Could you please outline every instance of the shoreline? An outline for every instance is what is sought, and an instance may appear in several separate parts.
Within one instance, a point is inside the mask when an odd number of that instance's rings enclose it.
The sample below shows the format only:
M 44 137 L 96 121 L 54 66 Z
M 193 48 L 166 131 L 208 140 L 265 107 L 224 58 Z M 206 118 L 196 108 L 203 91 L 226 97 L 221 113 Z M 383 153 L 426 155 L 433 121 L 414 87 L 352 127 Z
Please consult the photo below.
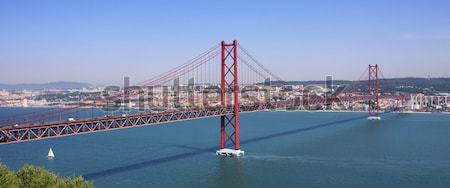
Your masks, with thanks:
M 296 112 L 323 113 L 366 113 L 369 111 L 361 111 L 341 110 L 264 110 L 260 112 Z M 29 108 L 70 108 L 70 106 L 30 106 L 26 107 L 20 106 L 0 106 L 0 108 L 24 108 L 22 109 Z M 413 111 L 403 111 L 401 112 L 394 112 L 392 113 L 405 114 L 441 114 L 450 115 L 450 112 L 433 112 Z M 101 109 L 101 107 L 79 107 L 82 108 L 86 108 Z M 380 111 L 380 113 L 384 113 L 386 111 Z M 129 108 L 132 109 L 139 109 L 137 108 Z
M 284 110 L 286 111 L 278 110 L 280 111 L 274 110 L 269 110 L 265 112 L 298 112 L 321 113 L 368 113 L 368 111 L 360 111 L 338 110 Z M 402 112 L 393 112 L 391 113 L 404 114 L 441 114 L 450 115 L 450 112 L 429 112 L 411 111 L 404 111 Z M 384 113 L 386 111 L 380 111 L 380 113 Z

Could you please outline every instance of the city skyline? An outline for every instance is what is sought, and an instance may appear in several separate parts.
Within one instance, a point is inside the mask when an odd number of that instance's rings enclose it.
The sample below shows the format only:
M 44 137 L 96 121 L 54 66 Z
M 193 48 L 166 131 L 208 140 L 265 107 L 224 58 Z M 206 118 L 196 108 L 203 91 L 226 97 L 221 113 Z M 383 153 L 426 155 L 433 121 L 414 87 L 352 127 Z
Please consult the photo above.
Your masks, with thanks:
M 369 64 L 380 64 L 383 74 L 387 77 L 406 77 L 410 76 L 423 77 L 450 77 L 449 69 L 450 49 L 450 2 L 442 1 L 374 1 L 370 2 L 344 1 L 339 3 L 331 1 L 312 2 L 314 1 L 250 2 L 243 3 L 235 1 L 228 4 L 197 1 L 193 3 L 181 2 L 156 2 L 134 1 L 125 5 L 119 2 L 101 1 L 61 2 L 55 1 L 0 2 L 0 61 L 4 68 L 0 70 L 0 83 L 12 84 L 23 83 L 43 83 L 57 81 L 78 81 L 104 85 L 121 83 L 123 76 L 131 76 L 132 84 L 147 79 L 181 64 L 223 40 L 229 41 L 236 39 L 269 68 L 286 80 L 323 80 L 326 75 L 333 75 L 334 79 L 356 80 Z

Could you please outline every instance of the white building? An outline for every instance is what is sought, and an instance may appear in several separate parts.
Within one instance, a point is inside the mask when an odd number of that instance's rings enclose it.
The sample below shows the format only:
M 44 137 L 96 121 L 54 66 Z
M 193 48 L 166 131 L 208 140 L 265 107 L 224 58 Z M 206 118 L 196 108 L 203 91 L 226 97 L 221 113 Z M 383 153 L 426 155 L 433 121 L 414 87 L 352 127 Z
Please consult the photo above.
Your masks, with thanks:
M 433 107 L 437 109 L 439 109 L 443 107 L 449 107 L 448 101 L 449 95 L 431 96 L 425 96 L 424 94 L 420 93 L 415 95 L 411 94 L 410 97 L 410 103 L 409 105 L 411 110 L 419 110 L 428 107 Z

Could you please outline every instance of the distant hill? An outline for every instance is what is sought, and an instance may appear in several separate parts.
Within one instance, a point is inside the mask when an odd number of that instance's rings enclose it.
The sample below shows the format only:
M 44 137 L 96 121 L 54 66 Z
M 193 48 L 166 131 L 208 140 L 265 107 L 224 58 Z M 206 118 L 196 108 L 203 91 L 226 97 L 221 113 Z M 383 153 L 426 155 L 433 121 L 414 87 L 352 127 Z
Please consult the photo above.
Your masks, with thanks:
M 380 79 L 380 90 L 383 92 L 396 92 L 417 93 L 421 93 L 430 94 L 442 92 L 450 93 L 450 78 L 426 78 L 408 77 L 403 78 L 396 78 Z M 367 80 L 361 81 L 337 80 L 333 80 L 333 85 L 344 85 L 351 86 L 350 90 L 351 89 L 358 89 L 361 91 L 366 91 L 368 83 Z M 271 84 L 274 85 L 288 84 L 291 85 L 325 85 L 327 81 L 321 80 L 315 81 L 288 81 L 284 82 L 278 81 L 272 81 Z
M 289 85 L 325 85 L 326 83 L 326 81 L 324 80 L 311 80 L 309 81 L 271 81 L 271 84 L 274 85 L 284 85 L 282 84 Z M 346 80 L 333 80 L 333 84 L 336 85 L 341 85 L 348 84 L 352 83 L 352 81 Z
M 0 89 L 10 90 L 14 90 L 33 89 L 73 89 L 91 87 L 92 85 L 88 83 L 77 82 L 73 82 L 57 81 L 59 82 L 41 83 L 33 83 L 13 84 L 0 84 Z
M 441 92 L 450 93 L 450 78 L 424 78 L 408 77 L 406 78 L 398 78 L 384 79 L 380 80 L 380 88 L 382 91 L 389 92 L 395 91 L 411 93 L 418 93 L 433 94 Z M 367 81 L 361 83 L 360 88 L 364 88 L 363 86 L 367 85 Z

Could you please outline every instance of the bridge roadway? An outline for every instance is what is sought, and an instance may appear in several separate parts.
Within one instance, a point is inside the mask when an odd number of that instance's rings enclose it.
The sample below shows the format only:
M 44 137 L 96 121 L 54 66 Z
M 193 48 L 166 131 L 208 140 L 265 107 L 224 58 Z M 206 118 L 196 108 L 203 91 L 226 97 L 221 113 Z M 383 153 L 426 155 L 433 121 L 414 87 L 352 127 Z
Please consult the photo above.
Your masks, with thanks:
M 210 108 L 206 109 L 195 109 L 183 111 L 169 111 L 154 113 L 147 112 L 145 113 L 111 116 L 81 119 L 73 121 L 63 121 L 20 125 L 16 126 L 8 126 L 0 127 L 0 144 L 4 144 L 13 143 L 59 137 L 84 134 L 105 131 L 127 128 L 145 126 L 150 126 L 165 123 L 188 120 L 206 118 L 231 114 L 234 110 L 231 108 Z M 240 112 L 250 112 L 264 110 L 270 108 L 266 105 L 259 105 L 257 106 L 241 106 Z
M 5 144 L 14 143 L 67 136 L 84 134 L 105 131 L 127 128 L 145 126 L 150 126 L 165 123 L 220 116 L 231 114 L 233 109 L 231 108 L 211 108 L 193 109 L 182 111 L 168 111 L 156 113 L 152 113 L 148 112 L 135 114 L 99 117 L 80 119 L 73 121 L 62 121 L 27 124 L 23 124 L 15 126 L 4 126 L 0 127 L 0 144 Z M 240 112 L 252 112 L 285 107 L 291 107 L 304 105 L 321 104 L 332 102 L 351 102 L 368 100 L 368 96 L 355 96 L 351 97 L 335 98 L 326 100 L 322 97 L 311 97 L 306 101 L 290 100 L 249 106 L 245 105 L 241 105 Z M 390 97 L 381 97 L 385 99 Z

